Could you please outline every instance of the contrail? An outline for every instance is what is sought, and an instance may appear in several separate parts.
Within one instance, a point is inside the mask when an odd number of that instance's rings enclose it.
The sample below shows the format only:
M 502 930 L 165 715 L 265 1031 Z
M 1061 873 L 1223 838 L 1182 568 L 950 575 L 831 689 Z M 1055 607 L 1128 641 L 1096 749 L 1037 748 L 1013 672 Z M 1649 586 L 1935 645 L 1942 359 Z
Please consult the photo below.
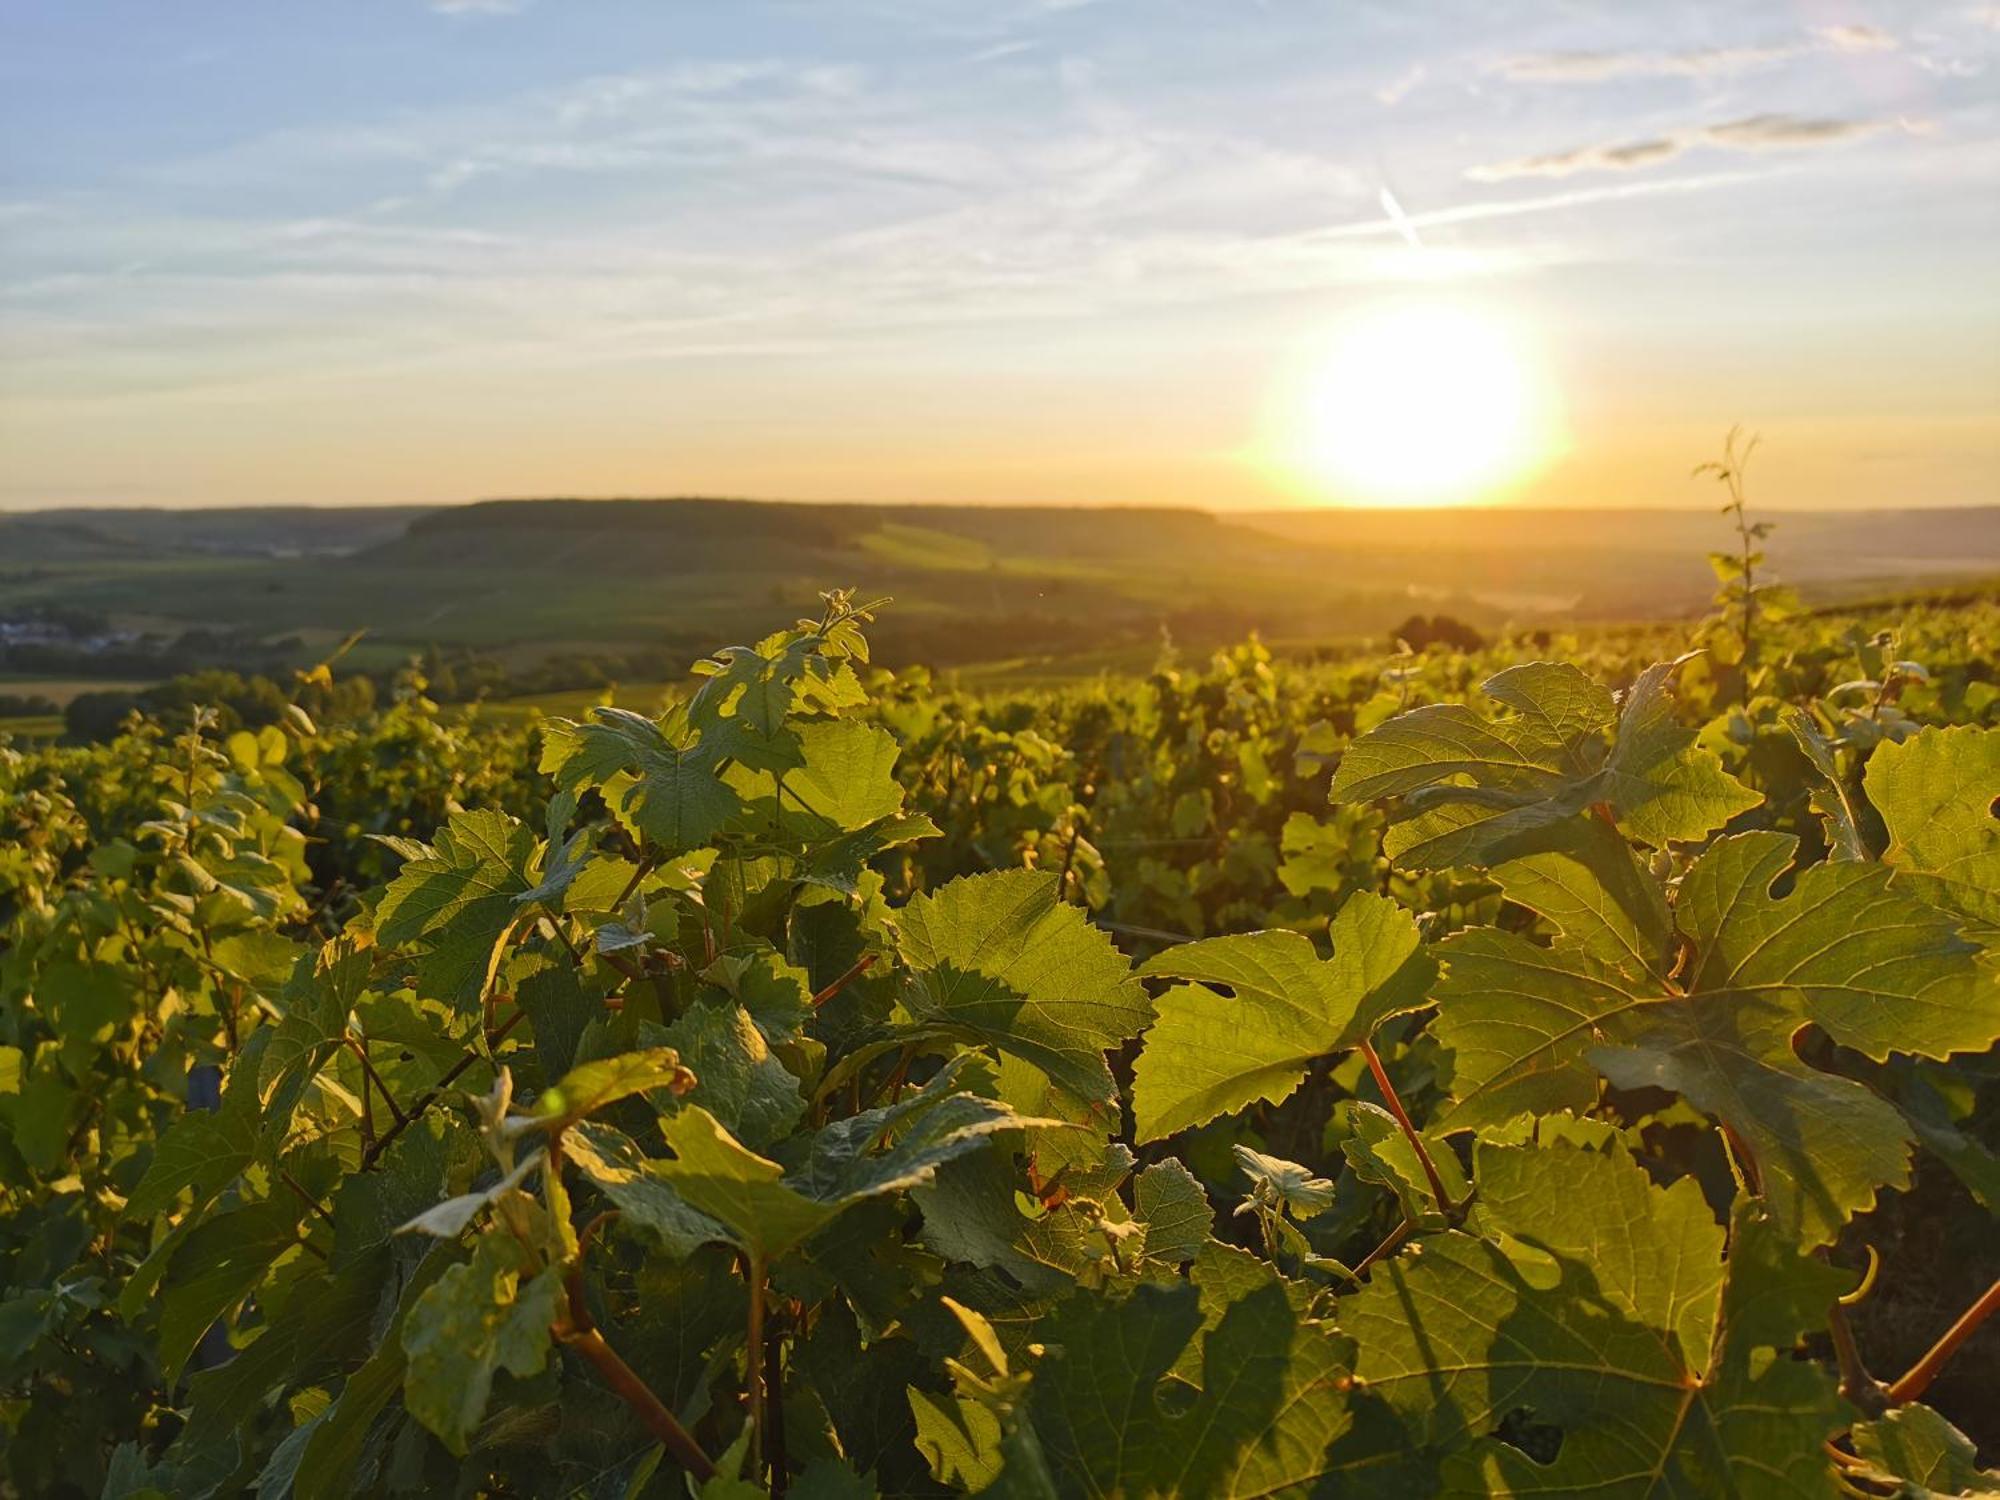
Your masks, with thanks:
M 1414 224 L 1388 186 L 1384 184 L 1379 191 L 1379 201 L 1387 219 L 1401 234 L 1412 248 L 1422 250 L 1423 246 Z

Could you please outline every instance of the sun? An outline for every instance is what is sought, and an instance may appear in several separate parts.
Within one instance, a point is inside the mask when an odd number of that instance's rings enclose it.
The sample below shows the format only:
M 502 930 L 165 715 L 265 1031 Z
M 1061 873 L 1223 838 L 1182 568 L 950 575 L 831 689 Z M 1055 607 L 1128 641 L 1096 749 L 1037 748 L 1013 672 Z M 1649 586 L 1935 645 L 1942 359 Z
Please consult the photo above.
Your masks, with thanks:
M 1551 449 L 1549 401 L 1541 380 L 1510 330 L 1496 318 L 1453 303 L 1426 301 L 1374 308 L 1344 323 L 1294 388 L 1285 424 L 1283 465 L 1316 495 L 1347 505 L 1415 506 L 1477 503 L 1491 499 L 1541 465 Z

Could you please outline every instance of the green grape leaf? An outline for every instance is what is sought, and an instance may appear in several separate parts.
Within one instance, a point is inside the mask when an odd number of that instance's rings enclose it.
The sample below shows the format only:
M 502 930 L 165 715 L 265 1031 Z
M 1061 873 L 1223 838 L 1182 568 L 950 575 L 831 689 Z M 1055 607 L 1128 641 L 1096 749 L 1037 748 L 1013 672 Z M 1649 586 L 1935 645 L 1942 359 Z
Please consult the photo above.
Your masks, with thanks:
M 1778 833 L 1752 833 L 1719 840 L 1685 877 L 1677 905 L 1677 922 L 1700 954 L 1685 985 L 1691 992 L 1781 997 L 1843 1044 L 1880 1062 L 1893 1052 L 1939 1059 L 1954 1052 L 1985 1051 L 2000 1035 L 2000 979 L 1978 964 L 1978 946 L 1957 936 L 1954 922 L 1895 887 L 1886 869 L 1849 862 L 1826 863 L 1798 872 L 1791 894 L 1776 900 L 1768 893 L 1792 865 L 1797 840 Z
M 762 772 L 743 765 L 732 769 L 725 778 L 744 801 L 743 822 L 751 828 L 784 830 L 803 843 L 816 844 L 835 834 L 851 834 L 902 813 L 905 795 L 893 772 L 901 749 L 893 736 L 879 726 L 851 720 L 808 720 L 795 725 L 790 732 L 798 748 L 799 762 L 779 772 Z
M 258 1067 L 259 1089 L 267 1101 L 263 1124 L 267 1136 L 288 1126 L 300 1095 L 346 1037 L 350 1015 L 364 992 L 371 973 L 373 954 L 343 939 L 326 945 L 317 955 L 303 955 L 281 993 L 285 1014 L 272 1030 Z
M 552 774 L 563 792 L 596 787 L 627 827 L 670 856 L 706 845 L 743 809 L 739 797 L 717 773 L 725 752 L 719 745 L 692 737 L 683 712 L 676 710 L 659 723 L 626 710 L 602 706 L 592 711 L 597 722 L 582 724 L 559 720 L 547 730 L 540 768 Z
M 503 1369 L 517 1376 L 531 1376 L 544 1367 L 551 1344 L 550 1326 L 561 1290 L 558 1269 L 551 1267 L 522 1282 L 521 1244 L 503 1230 L 479 1238 L 470 1261 L 451 1267 L 417 1299 L 399 1334 L 406 1361 L 403 1383 L 408 1410 L 455 1453 L 462 1456 L 486 1409 L 494 1374 Z
M 1598 819 L 1590 819 L 1554 827 L 1538 838 L 1525 841 L 1527 850 L 1490 871 L 1511 900 L 1536 912 L 1554 926 L 1569 946 L 1582 952 L 1594 965 L 1634 976 L 1665 971 L 1673 944 L 1673 924 L 1663 888 L 1621 834 Z
M 369 1263 L 374 1252 L 391 1243 L 400 1228 L 439 1203 L 456 1166 L 463 1181 L 487 1165 L 487 1159 L 473 1131 L 457 1123 L 447 1124 L 441 1112 L 435 1110 L 414 1121 L 382 1155 L 374 1171 L 349 1175 L 335 1192 L 332 1205 L 335 1239 L 332 1263 L 336 1271 Z
M 1723 1236 L 1691 1178 L 1668 1190 L 1655 1187 L 1623 1151 L 1482 1146 L 1478 1150 L 1481 1238 L 1451 1230 L 1379 1265 L 1364 1290 L 1344 1303 L 1343 1326 L 1357 1341 L 1356 1386 L 1390 1403 L 1415 1443 L 1446 1463 L 1447 1486 L 1455 1492 L 1523 1494 L 1771 1494 L 1836 1495 L 1821 1444 L 1845 1419 L 1832 1378 L 1820 1368 L 1783 1357 L 1847 1284 L 1845 1275 L 1798 1254 L 1746 1201 L 1735 1218 L 1724 1286 Z M 1518 1412 L 1560 1432 L 1560 1448 L 1546 1464 L 1490 1434 Z
M 1012 870 L 962 877 L 915 899 L 895 915 L 900 950 L 912 972 L 903 1000 L 912 1017 L 1030 1062 L 1077 1103 L 1109 1112 L 1117 1096 L 1105 1053 L 1135 1036 L 1151 1017 L 1146 995 L 1107 935 L 1090 924 L 1082 911 L 1061 901 L 1053 873 Z
M 1961 726 L 1922 729 L 1900 744 L 1888 740 L 1877 746 L 1864 771 L 1864 788 L 1888 830 L 1891 842 L 1883 857 L 1910 891 L 1958 916 L 1987 939 L 2000 938 L 2000 821 L 1993 813 L 2000 796 L 2000 730 Z
M 1903 1486 L 1902 1494 L 1918 1497 L 2000 1494 L 2000 1474 L 1980 1467 L 1974 1442 L 1933 1409 L 1914 1403 L 1891 1409 L 1875 1420 L 1857 1423 L 1852 1430 L 1853 1451 L 1870 1465 L 1866 1476 L 1884 1484 Z
M 568 1157 L 635 1222 L 650 1230 L 680 1254 L 701 1243 L 727 1243 L 764 1262 L 784 1256 L 854 1203 L 929 1183 L 941 1165 L 980 1149 L 996 1133 L 1061 1123 L 1018 1116 L 1003 1104 L 952 1090 L 967 1062 L 961 1056 L 905 1100 L 829 1124 L 811 1138 L 803 1162 L 793 1173 L 745 1147 L 704 1109 L 690 1104 L 662 1120 L 660 1132 L 673 1157 L 649 1160 L 621 1132 L 589 1123 L 572 1132 Z
M 293 1500 L 334 1500 L 351 1495 L 358 1486 L 354 1482 L 375 1420 L 403 1386 L 407 1363 L 400 1337 L 417 1302 L 455 1262 L 456 1247 L 439 1245 L 419 1263 L 401 1289 L 395 1314 L 372 1354 L 346 1379 L 332 1407 L 315 1423 L 296 1470 Z
M 1669 1088 L 1728 1125 L 1748 1152 L 1762 1196 L 1785 1228 L 1809 1246 L 1831 1242 L 1849 1216 L 1870 1207 L 1880 1186 L 1899 1186 L 1909 1180 L 1911 1133 L 1894 1107 L 1859 1083 L 1811 1068 L 1798 1059 L 1792 1041 L 1801 1024 L 1797 1012 L 1759 995 L 1720 994 L 1646 1008 L 1633 1027 L 1622 1030 L 1624 1044 L 1592 1048 L 1589 1059 L 1621 1088 Z
M 192 1374 L 188 1382 L 193 1406 L 192 1425 L 202 1433 L 239 1426 L 258 1417 L 266 1394 L 283 1386 L 317 1380 L 337 1371 L 349 1356 L 366 1351 L 367 1330 L 382 1300 L 382 1281 L 374 1267 L 352 1267 L 331 1277 L 315 1278 L 310 1290 L 294 1290 L 262 1333 L 222 1365 Z
M 671 1096 L 685 1093 L 695 1082 L 672 1046 L 655 1046 L 616 1054 L 573 1067 L 537 1101 L 536 1116 L 551 1130 L 562 1130 L 620 1100 L 657 1090 Z
M 221 936 L 211 944 L 211 955 L 218 968 L 260 990 L 269 990 L 282 986 L 292 975 L 296 964 L 306 951 L 301 945 L 275 932 L 254 928 Z
M 1177 1160 L 1169 1158 L 1146 1167 L 1133 1181 L 1134 1216 L 1144 1227 L 1143 1254 L 1147 1259 L 1172 1264 L 1191 1262 L 1209 1240 L 1214 1228 L 1214 1214 L 1199 1180 Z
M 1238 1284 L 1200 1338 L 1199 1387 L 1183 1409 L 1170 1413 L 1160 1405 L 1159 1386 L 1204 1328 L 1203 1289 L 1198 1284 L 1141 1285 L 1122 1300 L 1082 1293 L 1067 1299 L 1035 1326 L 1035 1340 L 1052 1348 L 1037 1368 L 1004 1451 L 1004 1468 L 991 1494 L 1004 1497 L 1055 1494 L 1248 1497 L 1306 1490 L 1329 1469 L 1325 1454 L 1349 1422 L 1343 1386 L 1351 1345 L 1322 1326 L 1300 1320 L 1280 1283 L 1272 1279 Z
M 1596 1104 L 1602 1085 L 1586 1054 L 1627 1014 L 1664 992 L 1654 975 L 1634 976 L 1600 963 L 1581 947 L 1561 940 L 1544 947 L 1517 933 L 1473 927 L 1448 938 L 1434 950 L 1444 962 L 1444 977 L 1434 993 L 1439 1009 L 1429 1031 L 1451 1056 L 1451 1101 L 1433 1124 L 1442 1133 L 1504 1125 L 1522 1113 L 1585 1112 Z
M 1671 1087 L 1734 1131 L 1776 1213 L 1810 1244 L 1823 1243 L 1883 1185 L 1907 1179 L 1910 1134 L 1893 1108 L 1864 1086 L 1801 1062 L 1795 1039 L 1809 1023 L 1878 1061 L 1894 1052 L 1933 1057 L 1986 1048 L 2000 1033 L 2000 989 L 1974 946 L 1957 935 L 1949 918 L 1899 890 L 1884 867 L 1852 861 L 1822 864 L 1798 873 L 1788 894 L 1772 895 L 1791 865 L 1797 842 L 1786 834 L 1754 833 L 1719 838 L 1683 878 L 1674 911 L 1676 958 L 1640 964 L 1652 947 L 1559 937 L 1547 946 L 1491 929 L 1468 929 L 1438 946 L 1447 968 L 1432 1033 L 1451 1054 L 1451 1102 L 1434 1127 L 1443 1132 L 1501 1126 L 1518 1113 L 1586 1112 L 1597 1100 L 1599 1072 L 1621 1087 Z M 1518 900 L 1529 895 L 1504 864 L 1495 873 Z
M 164 1377 L 171 1383 L 208 1328 L 261 1282 L 276 1260 L 299 1245 L 298 1225 L 306 1207 L 296 1198 L 286 1195 L 210 1216 L 188 1233 L 175 1250 L 158 1292 L 160 1364 Z
M 789 1135 L 806 1111 L 798 1080 L 774 1057 L 764 1036 L 745 1007 L 727 1000 L 720 1004 L 694 1003 L 662 1033 L 697 1079 L 686 1098 L 715 1116 L 731 1134 L 752 1150 L 767 1150 Z
M 1763 798 L 1728 774 L 1713 753 L 1697 746 L 1697 733 L 1675 721 L 1669 683 L 1687 657 L 1654 665 L 1643 670 L 1623 697 L 1613 742 L 1603 767 L 1604 796 L 1600 799 L 1614 808 L 1621 831 L 1651 847 L 1665 847 L 1669 842 L 1697 840 L 1725 825 L 1732 818 L 1761 804 Z
M 794 1039 L 811 1019 L 813 989 L 809 974 L 772 948 L 762 947 L 749 951 L 721 955 L 702 975 L 705 981 L 722 989 L 744 1007 L 769 1042 L 780 1043 Z
M 134 1014 L 134 998 L 125 977 L 115 967 L 61 960 L 46 965 L 35 979 L 35 1002 L 63 1040 L 83 1044 L 107 1042 Z
M 1441 1213 L 1421 1161 L 1389 1111 L 1361 1100 L 1347 1100 L 1337 1107 L 1337 1115 L 1349 1129 L 1340 1149 L 1358 1179 L 1387 1189 L 1395 1195 L 1403 1215 L 1417 1223 Z M 1426 1146 L 1450 1200 L 1457 1205 L 1468 1198 L 1469 1185 L 1457 1156 L 1442 1139 L 1426 1136 Z
M 1118 1190 L 1135 1165 L 1129 1148 L 1078 1133 L 1078 1140 L 1096 1150 L 1094 1161 L 1067 1164 L 1060 1177 L 1065 1200 L 1045 1211 L 1033 1208 L 1020 1192 L 1021 1172 L 1001 1152 L 985 1152 L 948 1163 L 912 1194 L 924 1217 L 923 1243 L 945 1259 L 1004 1273 L 1033 1297 L 1050 1298 L 1066 1290 L 1103 1257 L 1103 1247 L 1094 1222 L 1077 1204 L 1086 1201 L 1100 1206 L 1106 1218 L 1123 1219 Z M 1151 1191 L 1166 1192 L 1164 1181 Z
M 756 647 L 726 647 L 696 668 L 709 675 L 688 706 L 688 721 L 699 734 L 722 754 L 757 770 L 776 771 L 795 766 L 799 760 L 798 740 L 786 724 L 802 681 L 808 672 L 827 665 L 816 659 L 817 643 L 807 636 L 786 632 L 766 639 Z
M 159 1139 L 145 1173 L 126 1204 L 126 1213 L 131 1220 L 146 1221 L 173 1207 L 182 1191 L 192 1190 L 195 1210 L 202 1208 L 256 1159 L 259 1123 L 253 1111 L 238 1104 L 233 1090 L 219 1111 L 191 1111 L 174 1122 Z
M 485 810 L 453 815 L 424 855 L 410 859 L 386 889 L 375 913 L 377 938 L 390 948 L 421 941 L 428 949 L 420 971 L 427 986 L 456 1006 L 475 1006 L 489 980 L 506 937 L 521 917 L 520 898 L 534 887 L 529 872 L 536 842 L 531 830 L 506 814 Z
M 1397 715 L 1355 741 L 1343 754 L 1331 791 L 1336 803 L 1400 798 L 1402 815 L 1385 837 L 1385 850 L 1397 865 L 1415 870 L 1493 864 L 1520 852 L 1520 843 L 1601 803 L 1610 807 L 1627 833 L 1653 845 L 1701 838 L 1762 799 L 1736 781 L 1673 719 L 1667 685 L 1678 662 L 1648 667 L 1627 693 L 1622 714 L 1610 692 L 1568 664 L 1537 662 L 1506 669 L 1482 685 L 1486 694 L 1511 713 L 1489 720 L 1463 704 L 1429 705 Z
M 1804 709 L 1793 708 L 1786 711 L 1782 718 L 1817 779 L 1808 791 L 1811 807 L 1821 817 L 1832 858 L 1847 860 L 1864 860 L 1871 857 L 1861 820 L 1838 763 L 1836 746 L 1822 733 L 1813 717 Z
M 1138 1141 L 1154 1140 L 1241 1109 L 1260 1099 L 1276 1103 L 1289 1096 L 1315 1058 L 1359 1045 L 1384 1018 L 1424 1006 L 1438 970 L 1423 948 L 1414 918 L 1390 899 L 1363 891 L 1347 899 L 1332 923 L 1333 958 L 1321 961 L 1309 939 L 1295 932 L 1273 931 L 1202 940 L 1167 949 L 1142 965 L 1137 973 L 1202 981 L 1169 989 L 1156 1003 L 1157 1015 L 1136 1065 L 1133 1098 Z
M 982 1493 L 999 1476 L 1002 1462 L 1000 1418 L 992 1408 L 980 1402 L 953 1395 L 934 1394 L 911 1385 L 906 1391 L 916 1426 L 916 1444 L 936 1481 L 969 1493 Z

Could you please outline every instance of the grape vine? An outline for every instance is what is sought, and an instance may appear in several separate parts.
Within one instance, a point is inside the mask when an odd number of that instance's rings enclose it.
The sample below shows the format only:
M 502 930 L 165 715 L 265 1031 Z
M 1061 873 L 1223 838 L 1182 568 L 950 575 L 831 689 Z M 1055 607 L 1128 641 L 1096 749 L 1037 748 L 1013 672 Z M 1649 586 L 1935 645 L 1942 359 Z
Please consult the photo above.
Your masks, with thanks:
M 1968 1368 L 1993 1337 L 2000 1017 L 2000 738 L 1990 605 L 1908 611 L 1898 628 L 1753 608 L 1745 562 L 1723 662 L 1654 632 L 1300 667 L 1251 642 L 1208 665 L 1066 694 L 980 696 L 869 665 L 871 604 L 834 592 L 816 617 L 699 663 L 690 690 L 655 718 L 613 708 L 524 729 L 446 715 L 414 691 L 383 713 L 320 723 L 311 673 L 280 725 L 223 734 L 206 716 L 88 748 L 0 748 L 0 1472 L 19 1495 L 1221 1496 L 1950 1494 L 2000 1489 L 1977 1447 L 1998 1440 Z M 1916 1331 L 1881 1313 L 1918 1276 L 1959 1293 Z

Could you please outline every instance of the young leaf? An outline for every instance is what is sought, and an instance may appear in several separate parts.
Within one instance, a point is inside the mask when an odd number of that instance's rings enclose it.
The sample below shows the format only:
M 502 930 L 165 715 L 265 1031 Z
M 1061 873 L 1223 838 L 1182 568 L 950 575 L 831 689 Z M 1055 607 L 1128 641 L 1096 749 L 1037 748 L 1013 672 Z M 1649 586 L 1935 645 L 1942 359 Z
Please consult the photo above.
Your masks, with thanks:
M 547 732 L 540 768 L 553 774 L 561 791 L 597 788 L 626 825 L 663 854 L 676 855 L 708 844 L 742 808 L 737 794 L 720 777 L 717 769 L 727 750 L 713 741 L 695 737 L 680 710 L 658 723 L 626 710 L 603 707 L 592 710 L 598 723 L 580 724 L 558 720 Z
M 663 1033 L 698 1080 L 686 1097 L 708 1111 L 751 1150 L 767 1150 L 789 1135 L 807 1110 L 798 1081 L 772 1054 L 769 1045 L 746 1008 L 726 999 L 718 1004 L 695 1002 Z
M 1727 775 L 1711 753 L 1694 745 L 1695 735 L 1674 722 L 1666 686 L 1679 662 L 1650 666 L 1628 691 L 1622 713 L 1609 692 L 1568 664 L 1537 662 L 1507 669 L 1483 684 L 1483 690 L 1512 713 L 1487 720 L 1462 704 L 1430 705 L 1396 716 L 1354 742 L 1343 755 L 1331 792 L 1336 803 L 1401 798 L 1404 817 L 1389 829 L 1384 848 L 1396 865 L 1412 869 L 1492 865 L 1521 852 L 1521 842 L 1600 803 L 1610 806 L 1628 834 L 1653 845 L 1701 838 L 1762 799 Z
M 659 1089 L 670 1095 L 684 1095 L 695 1083 L 694 1075 L 683 1065 L 674 1047 L 658 1046 L 620 1053 L 576 1066 L 537 1101 L 536 1117 L 552 1131 L 563 1129 L 626 1097 Z
M 561 1291 L 558 1270 L 546 1268 L 522 1284 L 521 1245 L 502 1230 L 480 1237 L 470 1261 L 450 1268 L 417 1300 L 399 1335 L 407 1362 L 403 1385 L 409 1411 L 457 1454 L 463 1455 L 486 1407 L 494 1374 L 502 1368 L 517 1376 L 530 1376 L 543 1368 L 551 1344 L 550 1327 Z
M 1853 1450 L 1870 1465 L 1867 1477 L 1886 1485 L 1908 1486 L 1903 1492 L 1919 1496 L 1960 1496 L 2000 1494 L 2000 1473 L 1981 1468 L 1974 1443 L 1933 1408 L 1914 1403 L 1889 1410 L 1876 1420 L 1856 1424 L 1852 1432 Z
M 587 1124 L 576 1130 L 569 1156 L 633 1221 L 648 1228 L 679 1252 L 704 1242 L 728 1243 L 765 1262 L 788 1253 L 845 1209 L 865 1200 L 928 1183 L 942 1164 L 980 1148 L 995 1133 L 1060 1123 L 1019 1117 L 1001 1103 L 950 1090 L 964 1066 L 962 1059 L 898 1104 L 832 1123 L 813 1137 L 803 1163 L 794 1174 L 749 1150 L 704 1109 L 690 1104 L 663 1120 L 659 1129 L 673 1156 L 659 1161 L 644 1158 L 629 1139 L 608 1127 Z M 894 1135 L 886 1150 L 872 1149 Z
M 1012 870 L 957 878 L 931 894 L 918 896 L 896 915 L 900 951 L 913 972 L 903 1000 L 911 1015 L 1020 1058 L 1044 1072 L 1063 1092 L 1084 1106 L 1110 1107 L 1117 1094 L 1104 1053 L 1135 1036 L 1151 1016 L 1144 992 L 1106 934 L 1091 925 L 1082 911 L 1061 901 L 1055 875 L 1036 871 Z
M 1323 962 L 1303 934 L 1269 931 L 1198 941 L 1168 949 L 1143 964 L 1137 972 L 1203 981 L 1173 988 L 1157 1001 L 1157 1015 L 1136 1065 L 1133 1095 L 1138 1142 L 1153 1140 L 1241 1109 L 1259 1099 L 1277 1102 L 1288 1096 L 1317 1057 L 1356 1046 L 1386 1017 L 1424 1006 L 1437 972 L 1410 914 L 1386 898 L 1360 891 L 1345 903 L 1332 923 L 1333 958 Z
M 1334 1201 L 1334 1184 L 1330 1179 L 1314 1176 L 1311 1170 L 1297 1163 L 1261 1153 L 1239 1143 L 1231 1148 L 1238 1165 L 1249 1179 L 1252 1187 L 1251 1201 L 1287 1211 L 1298 1219 L 1310 1218 L 1330 1208 Z
M 1888 828 L 1891 843 L 1883 857 L 1911 892 L 1958 916 L 1988 940 L 2000 938 L 2000 820 L 1994 816 L 1995 799 L 2000 799 L 2000 730 L 1961 726 L 1947 729 L 1925 728 L 1900 744 L 1886 740 L 1871 754 L 1863 778 L 1866 792 Z
M 377 940 L 389 947 L 422 941 L 428 948 L 423 975 L 438 995 L 462 1007 L 476 1004 L 497 959 L 499 946 L 520 918 L 519 898 L 534 887 L 528 871 L 535 849 L 535 837 L 526 826 L 498 811 L 478 811 L 453 815 L 425 854 L 409 860 L 387 888 L 375 913 Z
M 1144 1227 L 1143 1254 L 1147 1259 L 1170 1264 L 1184 1264 L 1194 1259 L 1214 1230 L 1214 1214 L 1199 1180 L 1176 1159 L 1169 1158 L 1146 1167 L 1133 1181 L 1134 1215 Z
M 1834 744 L 1827 739 L 1809 713 L 1795 707 L 1786 713 L 1783 720 L 1818 780 L 1809 793 L 1811 804 L 1825 827 L 1828 845 L 1835 859 L 1864 860 L 1871 856 L 1861 828 L 1861 820 L 1839 766 Z

